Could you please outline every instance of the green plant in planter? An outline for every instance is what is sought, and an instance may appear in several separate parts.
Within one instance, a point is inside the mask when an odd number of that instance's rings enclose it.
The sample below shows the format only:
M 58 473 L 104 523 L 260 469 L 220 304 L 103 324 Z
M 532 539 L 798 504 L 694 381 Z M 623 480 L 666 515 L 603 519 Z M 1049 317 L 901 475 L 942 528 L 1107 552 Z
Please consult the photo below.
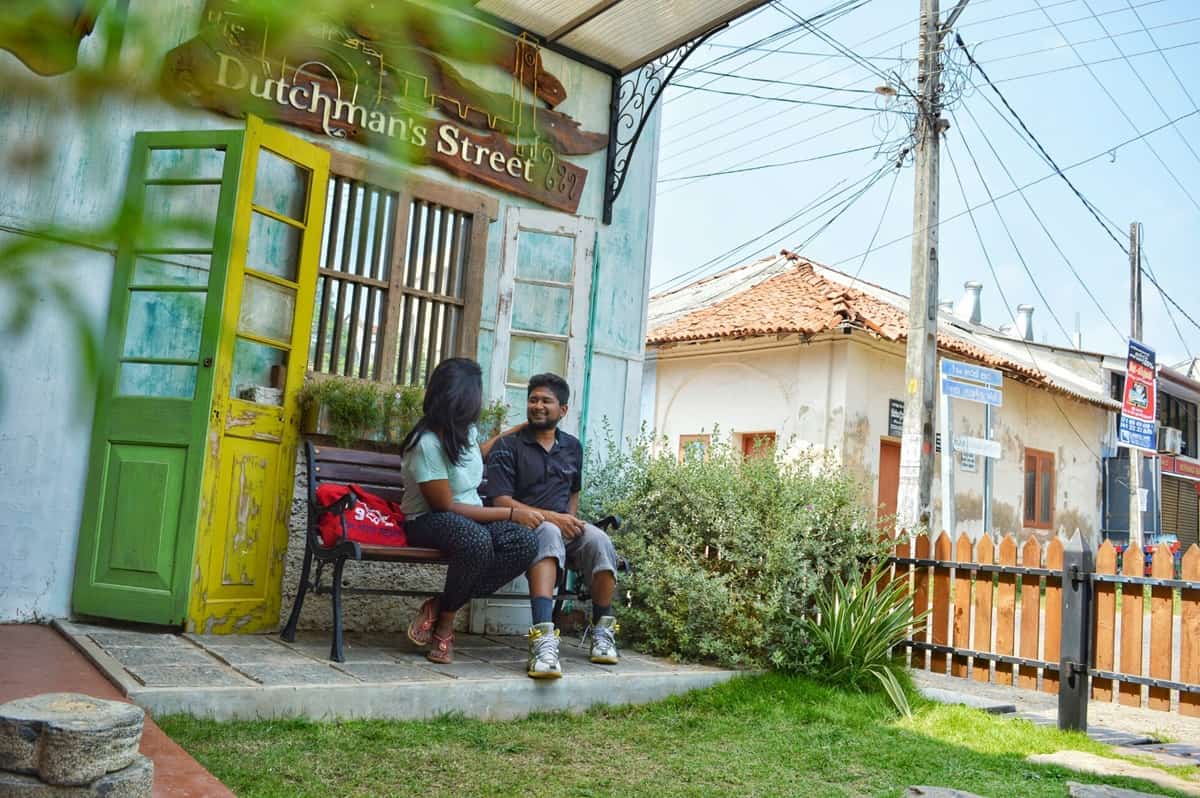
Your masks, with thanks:
M 396 386 L 394 390 L 383 390 L 382 403 L 384 439 L 391 443 L 401 443 L 423 414 L 424 387 L 417 385 L 406 386 Z
M 479 434 L 481 440 L 485 440 L 499 434 L 503 430 L 509 411 L 508 405 L 503 400 L 495 400 L 483 408 L 477 426 Z
M 308 382 L 301 391 L 300 402 L 306 413 L 323 414 L 331 435 L 340 446 L 348 446 L 352 441 L 375 437 L 380 429 L 384 416 L 384 411 L 380 388 L 377 384 L 339 377 L 330 378 Z
M 915 617 L 912 597 L 905 580 L 896 580 L 880 585 L 888 569 L 880 568 L 864 581 L 858 574 L 848 578 L 837 574 L 831 588 L 820 596 L 817 603 L 820 616 L 805 619 L 804 627 L 815 649 L 816 662 L 812 669 L 813 674 L 831 683 L 861 691 L 878 682 L 898 710 L 908 717 L 911 713 L 904 686 L 906 670 L 902 660 L 893 654 L 894 649 L 907 637 L 909 624 L 914 625 L 914 635 L 922 628 L 928 611 Z

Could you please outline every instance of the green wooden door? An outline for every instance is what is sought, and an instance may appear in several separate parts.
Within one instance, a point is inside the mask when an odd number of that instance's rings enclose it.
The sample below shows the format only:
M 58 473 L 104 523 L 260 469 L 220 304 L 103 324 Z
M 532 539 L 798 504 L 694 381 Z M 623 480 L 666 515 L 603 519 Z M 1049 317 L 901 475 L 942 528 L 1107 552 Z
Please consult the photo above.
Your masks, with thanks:
M 241 131 L 137 133 L 126 193 L 127 221 L 119 240 L 97 399 L 72 606 L 80 614 L 161 624 L 180 624 L 185 619 L 203 472 L 205 443 L 214 384 L 213 362 L 219 337 L 244 136 Z

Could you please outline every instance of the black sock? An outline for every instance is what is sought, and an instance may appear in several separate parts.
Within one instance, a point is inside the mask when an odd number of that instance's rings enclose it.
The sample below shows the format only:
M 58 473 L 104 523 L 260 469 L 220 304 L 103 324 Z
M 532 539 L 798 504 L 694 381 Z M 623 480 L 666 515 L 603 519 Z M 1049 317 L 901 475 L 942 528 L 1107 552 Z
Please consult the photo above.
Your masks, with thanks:
M 550 597 L 535 596 L 531 598 L 532 616 L 532 624 L 536 624 L 552 622 L 553 618 L 553 614 L 554 600 Z
M 612 609 L 611 605 L 601 605 L 593 602 L 592 611 L 592 623 L 595 624 L 603 617 L 612 615 Z

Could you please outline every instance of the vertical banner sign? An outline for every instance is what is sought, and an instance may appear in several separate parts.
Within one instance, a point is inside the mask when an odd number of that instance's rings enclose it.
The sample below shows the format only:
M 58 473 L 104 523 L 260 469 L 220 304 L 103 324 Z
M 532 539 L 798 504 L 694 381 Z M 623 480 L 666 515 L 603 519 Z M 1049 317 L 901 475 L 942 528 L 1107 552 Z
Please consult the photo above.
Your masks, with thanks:
M 1122 409 L 1118 429 L 1118 444 L 1153 452 L 1157 451 L 1156 430 L 1157 400 L 1156 389 L 1156 356 L 1154 350 L 1130 338 Z

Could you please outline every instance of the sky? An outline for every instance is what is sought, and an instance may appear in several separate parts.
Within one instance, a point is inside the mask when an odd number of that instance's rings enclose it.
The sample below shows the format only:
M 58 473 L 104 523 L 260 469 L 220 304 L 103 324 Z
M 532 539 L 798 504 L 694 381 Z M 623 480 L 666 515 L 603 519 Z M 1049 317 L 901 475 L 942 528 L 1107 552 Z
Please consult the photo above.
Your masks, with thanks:
M 859 0 L 843 15 L 816 21 L 825 40 L 791 17 L 812 18 L 845 0 L 787 0 L 770 4 L 711 38 L 691 55 L 663 97 L 651 284 L 653 293 L 787 247 L 814 261 L 909 294 L 914 171 L 910 157 L 898 172 L 892 165 L 907 143 L 906 89 L 915 87 L 919 0 Z M 955 26 L 973 56 L 1042 146 L 1127 247 L 1130 222 L 1142 222 L 1145 265 L 1184 312 L 1200 323 L 1200 80 L 1200 4 L 1192 0 L 970 0 Z M 983 323 L 996 327 L 1012 323 L 1015 305 L 1032 304 L 1036 340 L 1063 345 L 1079 327 L 1084 349 L 1124 355 L 1129 328 L 1130 258 L 1040 155 L 978 71 L 955 48 L 944 71 L 947 129 L 941 155 L 939 295 L 957 301 L 968 279 L 982 282 Z M 1200 355 L 1200 328 L 1173 307 L 1173 321 L 1157 288 L 1143 280 L 1144 339 L 1167 365 Z M 788 33 L 750 50 L 735 49 L 784 30 Z M 894 99 L 875 90 L 889 85 L 898 92 Z M 941 0 L 943 17 L 955 2 Z

